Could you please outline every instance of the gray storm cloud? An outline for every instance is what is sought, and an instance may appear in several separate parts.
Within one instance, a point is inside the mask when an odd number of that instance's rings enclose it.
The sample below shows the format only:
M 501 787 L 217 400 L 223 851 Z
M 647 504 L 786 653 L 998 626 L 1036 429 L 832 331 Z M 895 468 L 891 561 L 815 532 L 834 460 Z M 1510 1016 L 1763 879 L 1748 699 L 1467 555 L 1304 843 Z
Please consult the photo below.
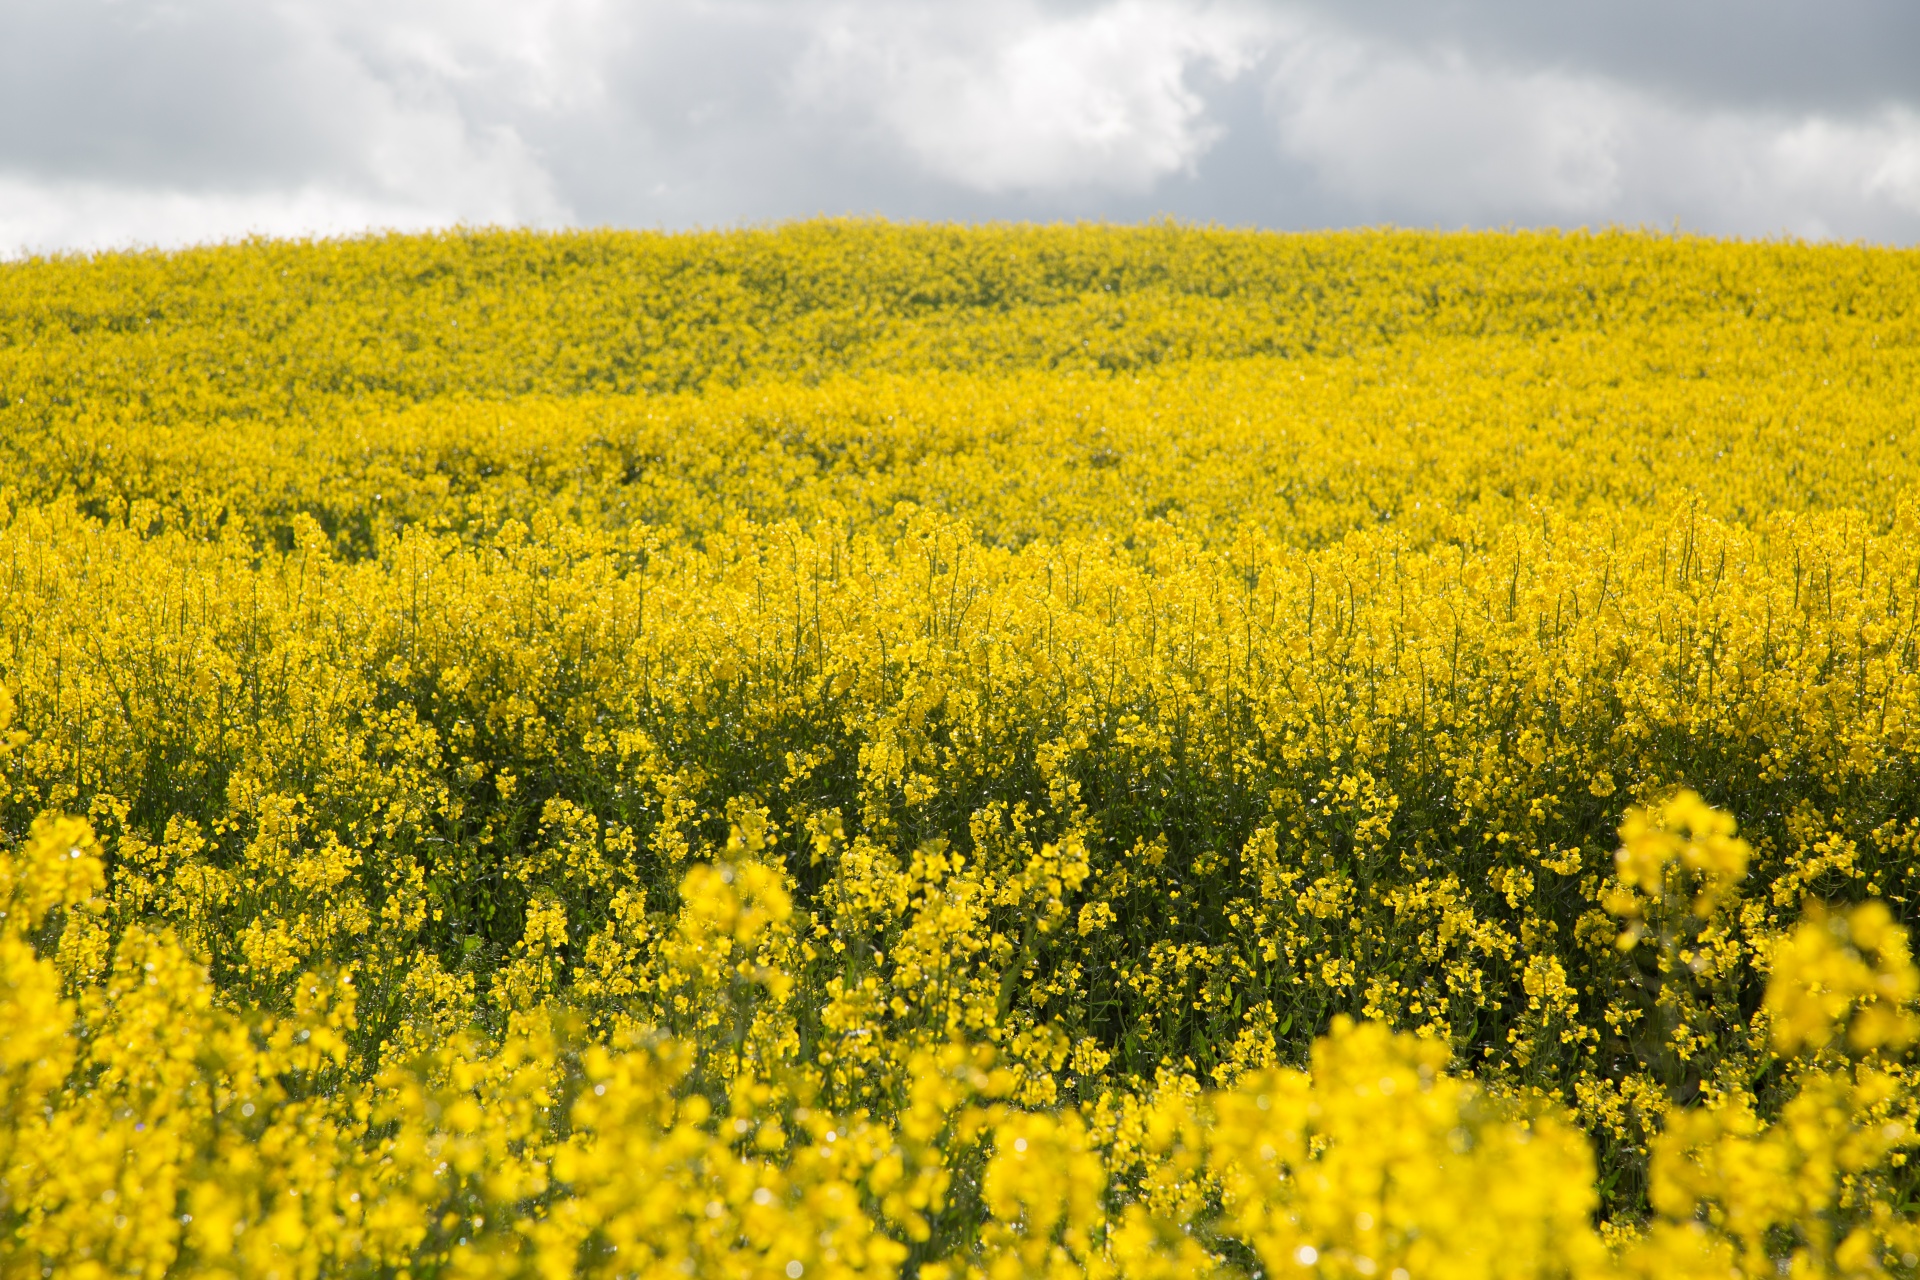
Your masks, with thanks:
M 1673 224 L 1730 235 L 1792 234 L 1913 244 L 1920 230 L 1920 5 L 1846 0 L 1816 6 L 1767 0 L 1555 6 L 1499 0 L 1374 0 L 1266 5 L 1195 0 L 980 0 L 964 5 L 875 0 L 616 4 L 585 0 L 0 0 L 0 254 L 471 223 L 707 227 L 834 212 L 948 219 L 1174 217 L 1259 226 Z

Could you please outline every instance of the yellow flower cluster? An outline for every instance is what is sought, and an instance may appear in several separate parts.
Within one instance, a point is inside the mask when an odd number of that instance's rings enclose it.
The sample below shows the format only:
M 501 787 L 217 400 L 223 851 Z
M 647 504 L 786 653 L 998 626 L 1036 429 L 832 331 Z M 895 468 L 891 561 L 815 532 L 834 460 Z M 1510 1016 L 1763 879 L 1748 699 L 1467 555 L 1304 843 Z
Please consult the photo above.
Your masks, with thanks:
M 0 1275 L 261 1275 L 1599 1277 L 1919 1274 L 1919 988 L 1905 929 L 1920 906 L 1920 259 L 1909 253 L 1625 235 L 1259 235 L 1174 228 L 955 228 L 819 223 L 717 236 L 467 234 L 26 262 L 0 275 Z

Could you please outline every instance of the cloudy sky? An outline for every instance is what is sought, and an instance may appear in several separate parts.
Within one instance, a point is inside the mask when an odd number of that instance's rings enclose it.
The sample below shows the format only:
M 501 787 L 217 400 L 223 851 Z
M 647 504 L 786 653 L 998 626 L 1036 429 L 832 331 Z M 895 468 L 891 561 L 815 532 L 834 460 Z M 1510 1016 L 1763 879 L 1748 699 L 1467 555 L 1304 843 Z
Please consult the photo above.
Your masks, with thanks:
M 0 0 L 0 254 L 457 224 L 660 227 L 727 226 L 827 213 L 966 220 L 1155 217 L 1268 227 L 1654 224 L 1717 233 L 1920 243 L 1920 4 L 1910 0 L 1300 0 L 946 0 Z

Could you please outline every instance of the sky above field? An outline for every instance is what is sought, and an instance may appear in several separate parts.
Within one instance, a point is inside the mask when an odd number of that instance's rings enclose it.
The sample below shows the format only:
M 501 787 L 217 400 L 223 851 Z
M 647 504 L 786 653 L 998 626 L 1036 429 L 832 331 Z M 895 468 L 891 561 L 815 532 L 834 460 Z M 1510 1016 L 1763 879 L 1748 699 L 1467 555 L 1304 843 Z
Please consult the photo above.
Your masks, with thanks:
M 901 218 L 1183 220 L 1292 229 L 1389 223 L 1424 227 L 1646 224 L 1722 234 L 1920 243 L 1920 5 L 1910 0 L 1610 0 L 1304 0 L 1300 3 L 1206 3 L 1201 0 L 678 0 L 0 0 L 0 254 L 452 225 L 714 227 L 833 213 Z

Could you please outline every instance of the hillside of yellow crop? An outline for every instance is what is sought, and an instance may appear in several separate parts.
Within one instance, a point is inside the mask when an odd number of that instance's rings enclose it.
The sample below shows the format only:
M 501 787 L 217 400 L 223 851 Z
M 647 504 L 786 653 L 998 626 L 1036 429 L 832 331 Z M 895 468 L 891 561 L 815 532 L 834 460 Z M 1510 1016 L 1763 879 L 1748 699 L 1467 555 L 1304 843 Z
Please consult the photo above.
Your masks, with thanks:
M 1723 1277 L 1920 1275 L 1920 984 L 1907 946 L 1920 888 L 1920 253 L 1625 234 L 1238 233 L 1174 227 L 943 227 L 827 222 L 713 235 L 470 233 L 29 261 L 0 271 L 0 1275 L 273 1275 Z

